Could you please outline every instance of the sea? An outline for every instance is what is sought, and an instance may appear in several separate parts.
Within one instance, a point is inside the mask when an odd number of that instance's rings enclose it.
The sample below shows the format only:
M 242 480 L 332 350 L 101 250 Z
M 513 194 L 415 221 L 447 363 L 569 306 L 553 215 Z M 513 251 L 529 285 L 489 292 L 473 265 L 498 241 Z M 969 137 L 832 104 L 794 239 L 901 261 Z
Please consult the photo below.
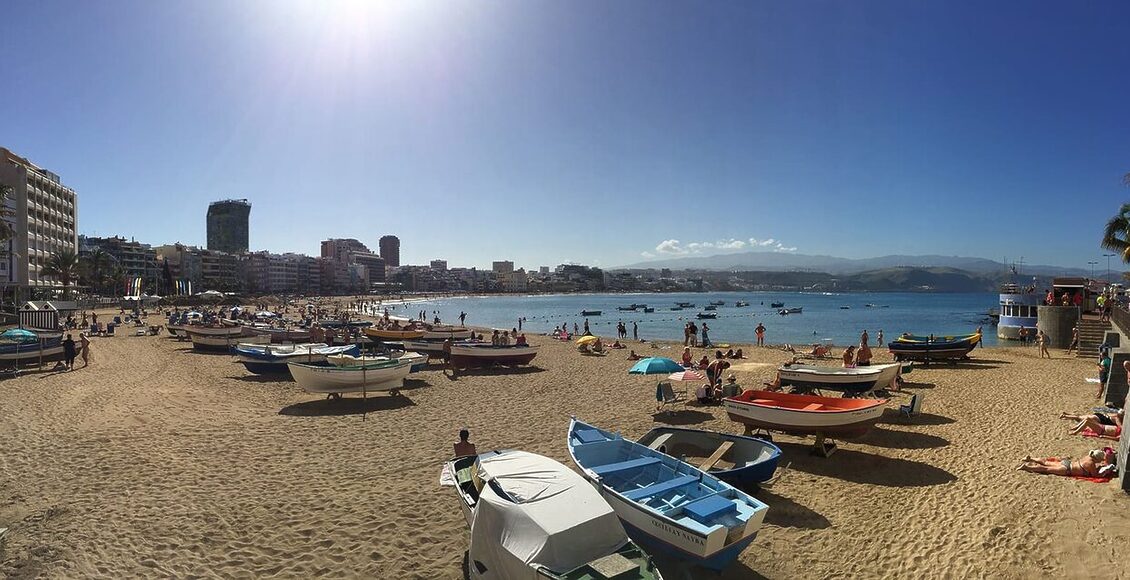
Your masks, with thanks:
M 862 330 L 867 330 L 873 342 L 881 329 L 886 342 L 905 332 L 921 335 L 949 335 L 970 333 L 983 325 L 985 346 L 997 345 L 996 331 L 987 313 L 999 305 L 996 293 L 857 293 L 719 292 L 715 293 L 673 293 L 462 296 L 413 301 L 390 310 L 393 315 L 414 317 L 420 310 L 428 310 L 429 321 L 437 315 L 444 323 L 457 323 L 460 312 L 467 312 L 467 325 L 505 329 L 517 328 L 519 316 L 523 318 L 522 329 L 528 333 L 546 333 L 563 324 L 582 328 L 587 318 L 593 334 L 615 338 L 617 322 L 623 321 L 632 337 L 632 324 L 636 322 L 640 339 L 682 341 L 684 324 L 689 320 L 709 326 L 710 338 L 715 344 L 755 342 L 754 328 L 760 323 L 766 327 L 766 343 L 803 345 L 817 342 L 842 346 L 858 342 Z M 700 320 L 695 317 L 711 302 L 725 302 L 715 309 L 716 319 Z M 781 315 L 770 304 L 780 302 L 787 308 L 802 307 L 802 313 Z M 616 310 L 634 303 L 656 308 L 654 312 Z M 601 315 L 582 317 L 581 310 L 601 310 Z M 694 303 L 694 307 L 673 310 L 678 302 Z M 735 307 L 737 301 L 749 302 L 749 306 Z

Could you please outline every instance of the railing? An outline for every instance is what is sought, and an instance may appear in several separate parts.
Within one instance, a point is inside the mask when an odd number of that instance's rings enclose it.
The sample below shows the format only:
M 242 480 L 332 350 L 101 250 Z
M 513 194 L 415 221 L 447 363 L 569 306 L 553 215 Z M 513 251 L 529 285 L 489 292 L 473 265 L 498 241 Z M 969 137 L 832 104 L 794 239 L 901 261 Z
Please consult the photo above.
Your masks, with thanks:
M 1112 314 L 1111 319 L 1113 324 L 1123 336 L 1130 337 L 1130 311 L 1117 305 L 1112 308 Z

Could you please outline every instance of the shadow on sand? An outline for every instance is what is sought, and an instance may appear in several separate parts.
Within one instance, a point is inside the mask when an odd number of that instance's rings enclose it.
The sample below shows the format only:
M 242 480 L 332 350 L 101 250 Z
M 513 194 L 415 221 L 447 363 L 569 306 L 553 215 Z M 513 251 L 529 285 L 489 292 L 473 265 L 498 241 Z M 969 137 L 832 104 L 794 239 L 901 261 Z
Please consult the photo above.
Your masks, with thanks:
M 948 417 L 929 413 L 921 413 L 908 417 L 901 414 L 897 409 L 887 408 L 877 423 L 882 424 L 905 425 L 938 425 L 951 424 L 956 422 L 956 420 Z
M 401 395 L 395 396 L 384 394 L 367 398 L 355 397 L 344 397 L 338 400 L 330 399 L 322 399 L 293 404 L 283 408 L 279 411 L 280 415 L 305 417 L 322 416 L 338 416 L 362 414 L 372 412 L 402 408 L 416 405 L 410 398 Z
M 751 569 L 741 561 L 736 561 L 720 574 L 704 568 L 689 565 L 684 561 L 676 559 L 652 547 L 648 552 L 652 557 L 654 563 L 664 578 L 680 580 L 703 579 L 710 578 L 718 580 L 729 579 L 756 580 L 765 580 L 767 577 Z M 750 546 L 747 550 L 752 550 L 756 547 Z
M 545 369 L 534 366 L 523 366 L 521 367 L 490 367 L 461 369 L 457 372 L 456 377 L 465 376 L 490 376 L 523 375 L 545 372 Z
M 904 382 L 901 387 L 903 389 L 931 389 L 936 388 L 936 383 L 909 382 Z
M 711 414 L 684 408 L 675 410 L 663 410 L 653 413 L 654 422 L 671 425 L 686 425 L 703 423 L 715 417 Z
M 870 445 L 887 448 L 914 449 L 923 449 L 944 447 L 949 445 L 949 440 L 940 437 L 923 433 L 891 430 L 876 427 L 857 441 Z
M 765 518 L 765 523 L 783 527 L 811 529 L 823 529 L 831 526 L 831 522 L 821 514 L 787 497 L 776 494 L 763 488 L 754 492 L 747 491 L 763 502 L 770 506 Z
M 292 383 L 294 382 L 289 373 L 278 373 L 274 374 L 251 374 L 236 376 L 231 376 L 226 378 L 243 382 L 258 383 Z
M 851 443 L 838 442 L 840 446 L 831 457 L 824 458 L 811 455 L 811 444 L 784 442 L 777 441 L 776 445 L 792 460 L 790 468 L 814 475 L 830 477 L 858 483 L 895 487 L 921 487 L 945 484 L 957 480 L 956 476 L 945 470 L 926 463 L 871 454 L 847 448 Z

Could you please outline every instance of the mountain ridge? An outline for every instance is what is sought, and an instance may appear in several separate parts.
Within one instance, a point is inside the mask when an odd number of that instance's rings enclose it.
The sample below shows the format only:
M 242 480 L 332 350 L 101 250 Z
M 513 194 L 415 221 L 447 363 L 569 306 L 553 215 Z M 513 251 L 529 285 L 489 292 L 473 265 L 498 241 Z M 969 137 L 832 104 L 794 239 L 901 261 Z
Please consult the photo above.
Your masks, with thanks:
M 819 271 L 831 274 L 852 274 L 873 270 L 900 267 L 931 268 L 954 268 L 980 274 L 1005 274 L 1011 269 L 1006 264 L 985 258 L 935 255 L 905 255 L 895 254 L 870 258 L 844 258 L 827 255 L 814 255 L 778 252 L 741 252 L 703 256 L 685 256 L 637 263 L 615 268 L 609 270 L 672 269 L 688 269 L 712 271 L 740 271 L 747 270 L 770 271 Z M 1019 276 L 1087 276 L 1089 271 L 1083 269 L 1046 265 L 1024 265 Z

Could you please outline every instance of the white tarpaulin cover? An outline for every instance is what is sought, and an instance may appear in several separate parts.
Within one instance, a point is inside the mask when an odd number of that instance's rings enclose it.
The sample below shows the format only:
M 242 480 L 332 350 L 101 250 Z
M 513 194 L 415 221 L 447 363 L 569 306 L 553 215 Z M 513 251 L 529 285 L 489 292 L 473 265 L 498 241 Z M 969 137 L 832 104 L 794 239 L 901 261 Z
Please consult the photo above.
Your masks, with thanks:
M 484 483 L 474 514 L 471 537 L 470 560 L 482 563 L 487 569 L 484 578 L 520 578 L 533 576 L 529 565 L 539 564 L 557 572 L 565 572 L 616 551 L 628 541 L 623 527 L 612 509 L 592 486 L 579 475 L 561 463 L 542 456 L 522 451 L 510 450 L 480 456 L 478 474 Z M 493 479 L 514 501 L 501 497 L 486 482 Z

